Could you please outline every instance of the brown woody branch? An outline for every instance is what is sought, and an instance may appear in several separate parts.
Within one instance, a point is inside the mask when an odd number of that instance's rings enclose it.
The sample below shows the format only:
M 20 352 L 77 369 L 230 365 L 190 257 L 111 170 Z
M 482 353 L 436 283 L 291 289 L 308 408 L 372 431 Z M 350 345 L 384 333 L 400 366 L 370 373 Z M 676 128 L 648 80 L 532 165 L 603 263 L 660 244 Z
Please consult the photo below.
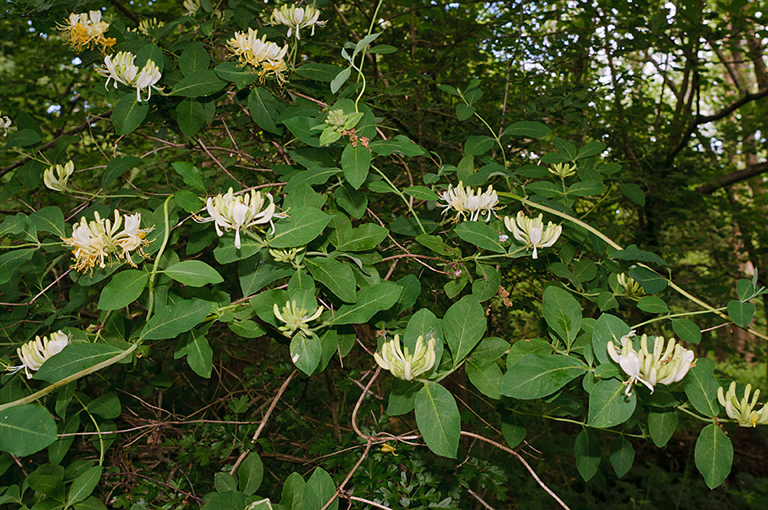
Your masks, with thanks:
M 751 165 L 744 169 L 738 170 L 697 187 L 696 191 L 702 194 L 709 194 L 719 189 L 730 185 L 756 176 L 760 174 L 768 172 L 768 162 L 764 162 L 755 165 Z

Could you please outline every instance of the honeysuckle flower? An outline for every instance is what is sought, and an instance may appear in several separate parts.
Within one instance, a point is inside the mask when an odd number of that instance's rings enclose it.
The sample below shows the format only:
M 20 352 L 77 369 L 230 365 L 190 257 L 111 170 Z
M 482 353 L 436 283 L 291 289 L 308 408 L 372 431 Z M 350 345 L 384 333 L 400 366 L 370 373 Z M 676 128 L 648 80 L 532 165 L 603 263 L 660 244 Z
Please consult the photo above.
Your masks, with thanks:
M 259 39 L 257 30 L 249 28 L 247 33 L 236 32 L 234 37 L 226 42 L 233 54 L 238 57 L 241 66 L 250 65 L 259 70 L 259 75 L 262 79 L 273 74 L 280 83 L 284 81 L 282 74 L 287 68 L 284 58 L 288 50 L 288 45 L 281 47 L 275 43 L 266 41 L 266 35 Z
M 140 72 L 138 66 L 134 63 L 136 56 L 130 52 L 119 52 L 113 56 L 109 55 L 105 56 L 104 67 L 95 68 L 100 75 L 107 77 L 107 81 L 105 85 L 108 88 L 110 80 L 114 80 L 113 87 L 118 88 L 117 82 L 121 83 L 129 87 L 137 89 L 137 101 L 142 102 L 141 93 L 144 89 L 148 90 L 147 100 L 151 99 L 151 89 L 160 90 L 155 84 L 161 79 L 162 75 L 157 65 L 152 60 L 148 60 Z
M 150 243 L 144 237 L 155 228 L 139 229 L 141 218 L 140 213 L 125 216 L 125 229 L 119 230 L 123 223 L 123 217 L 116 209 L 114 222 L 108 219 L 101 218 L 97 211 L 94 220 L 89 222 L 82 216 L 80 222 L 73 225 L 72 238 L 61 238 L 67 246 L 73 246 L 74 266 L 77 271 L 85 271 L 92 268 L 97 264 L 102 268 L 106 267 L 106 261 L 111 259 L 112 255 L 124 260 L 133 267 L 137 267 L 131 257 L 131 252 L 135 252 L 142 256 L 146 256 L 142 248 Z
M 504 217 L 504 223 L 506 227 L 518 241 L 525 243 L 526 247 L 533 249 L 532 259 L 538 259 L 538 248 L 550 247 L 556 242 L 562 231 L 562 226 L 548 222 L 546 229 L 544 227 L 541 213 L 537 218 L 530 218 L 524 215 L 522 211 L 519 211 L 515 219 L 508 217 Z
M 277 212 L 272 195 L 267 192 L 264 197 L 260 192 L 253 190 L 242 195 L 234 195 L 233 188 L 229 188 L 227 193 L 208 198 L 205 210 L 209 213 L 209 218 L 193 218 L 199 223 L 214 222 L 217 234 L 220 238 L 223 234 L 222 229 L 226 230 L 235 229 L 235 246 L 239 249 L 241 248 L 240 231 L 256 226 L 270 224 L 270 230 L 274 231 L 274 219 L 287 217 L 286 214 Z
M 4 137 L 7 136 L 9 130 L 12 124 L 12 123 L 11 119 L 7 116 L 0 116 L 0 128 L 2 128 L 4 132 L 3 135 Z
M 639 382 L 645 385 L 652 393 L 657 384 L 668 385 L 683 379 L 694 363 L 694 353 L 678 344 L 672 337 L 665 345 L 665 338 L 660 336 L 655 337 L 653 349 L 649 350 L 647 334 L 640 338 L 640 349 L 635 351 L 632 338 L 636 337 L 635 332 L 631 331 L 628 335 L 621 337 L 621 350 L 619 351 L 612 341 L 607 342 L 607 350 L 612 360 L 619 364 L 623 371 L 631 377 L 627 382 L 626 394 L 630 396 L 633 385 Z
M 576 173 L 576 166 L 569 163 L 557 163 L 548 169 L 549 172 L 563 179 L 573 175 Z
M 273 312 L 276 318 L 286 324 L 277 328 L 287 337 L 292 337 L 296 331 L 306 336 L 310 336 L 311 332 L 309 328 L 309 323 L 319 318 L 323 310 L 322 306 L 320 306 L 310 314 L 310 310 L 299 307 L 296 301 L 287 301 L 285 306 L 280 309 L 277 304 L 273 304 Z
M 481 213 L 485 212 L 487 215 L 484 221 L 487 222 L 491 219 L 491 214 L 495 214 L 494 209 L 498 202 L 498 196 L 490 185 L 484 193 L 481 189 L 475 190 L 463 186 L 463 182 L 460 181 L 455 189 L 451 184 L 448 189 L 439 196 L 446 204 L 437 204 L 445 209 L 442 214 L 444 214 L 450 210 L 456 211 L 457 215 L 454 221 L 458 221 L 459 218 L 464 219 L 466 213 L 469 217 L 469 221 L 479 221 Z
M 624 289 L 625 296 L 631 299 L 638 300 L 644 296 L 645 294 L 644 290 L 638 282 L 624 273 L 620 273 L 622 274 L 617 275 L 617 281 L 620 286 Z
M 431 336 L 425 345 L 424 337 L 420 335 L 417 340 L 413 354 L 410 354 L 408 348 L 401 348 L 400 335 L 395 335 L 394 339 L 383 344 L 381 352 L 374 352 L 374 360 L 383 368 L 390 371 L 396 377 L 409 381 L 431 370 L 436 361 L 435 346 L 435 339 Z
M 740 401 L 736 395 L 736 384 L 734 380 L 730 385 L 727 393 L 724 394 L 723 388 L 719 386 L 717 396 L 719 402 L 725 409 L 728 416 L 732 419 L 736 420 L 741 427 L 756 427 L 757 425 L 768 424 L 768 411 L 766 411 L 765 405 L 758 411 L 753 410 L 757 404 L 760 393 L 759 389 L 754 392 L 750 401 L 750 395 L 752 388 L 751 384 L 747 384 L 743 397 Z
M 24 369 L 28 380 L 34 376 L 29 371 L 37 371 L 43 364 L 46 360 L 62 351 L 69 342 L 69 336 L 61 331 L 57 331 L 48 336 L 42 338 L 38 336 L 33 340 L 24 344 L 16 350 L 22 365 L 8 368 L 8 370 L 15 372 Z
M 186 10 L 185 15 L 190 16 L 195 16 L 200 8 L 201 7 L 200 0 L 184 0 L 183 6 Z
M 63 166 L 59 164 L 53 165 L 44 171 L 43 179 L 45 186 L 52 190 L 62 192 L 66 192 L 69 177 L 75 172 L 74 163 L 70 160 Z
M 104 51 L 116 43 L 116 38 L 105 38 L 104 34 L 109 28 L 109 24 L 102 20 L 102 13 L 99 11 L 89 11 L 88 13 L 72 14 L 58 27 L 64 37 L 67 41 L 76 51 L 80 51 L 84 48 L 89 47 L 101 46 L 101 50 Z
M 287 36 L 291 37 L 292 33 L 295 34 L 296 40 L 300 39 L 300 29 L 304 28 L 311 27 L 311 35 L 314 35 L 315 26 L 325 27 L 326 21 L 319 21 L 320 11 L 313 6 L 308 5 L 303 7 L 299 7 L 295 5 L 285 5 L 274 9 L 270 18 L 270 24 L 275 25 L 281 24 L 289 27 Z
M 269 253 L 276 262 L 287 263 L 292 265 L 295 267 L 300 267 L 299 264 L 304 255 L 300 253 L 306 248 L 304 247 L 297 247 L 299 248 L 283 249 L 268 249 Z

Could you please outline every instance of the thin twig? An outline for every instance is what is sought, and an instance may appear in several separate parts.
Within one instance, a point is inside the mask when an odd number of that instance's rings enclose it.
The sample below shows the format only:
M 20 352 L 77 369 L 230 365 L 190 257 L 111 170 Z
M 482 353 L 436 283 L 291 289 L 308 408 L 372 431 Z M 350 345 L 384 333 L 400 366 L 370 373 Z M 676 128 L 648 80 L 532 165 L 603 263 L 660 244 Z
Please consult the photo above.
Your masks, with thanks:
M 163 486 L 174 490 L 186 496 L 195 500 L 200 506 L 204 503 L 203 499 L 192 494 L 182 490 L 169 484 L 155 479 L 141 474 L 137 472 L 121 472 L 119 473 L 105 473 L 105 476 L 123 476 L 127 475 L 136 476 L 150 481 L 159 484 Z
M 198 138 L 197 141 L 200 146 L 213 161 L 231 178 L 237 182 L 243 187 L 246 187 L 242 182 L 234 177 L 229 171 L 208 149 L 203 143 L 202 139 Z
M 38 298 L 68 274 L 71 272 L 72 268 L 70 268 L 64 273 L 58 277 L 52 282 L 42 290 L 29 301 L 25 303 L 0 303 L 0 305 L 9 306 L 28 306 L 33 304 L 36 300 Z
M 275 408 L 283 393 L 284 393 L 293 377 L 297 374 L 298 370 L 294 368 L 294 371 L 289 375 L 280 388 L 263 418 L 260 425 L 254 434 L 252 440 L 253 444 L 257 441 L 268 420 Z M 233 475 L 239 466 L 251 450 L 250 448 L 242 452 L 236 461 L 229 473 Z
M 332 504 L 334 500 L 342 494 L 345 486 L 359 467 L 363 461 L 367 456 L 371 446 L 373 438 L 369 438 L 364 451 L 357 462 L 350 471 L 345 478 L 329 501 L 320 509 L 325 510 Z
M 344 495 L 340 495 L 342 498 L 367 504 L 374 507 L 384 510 L 392 510 L 391 508 L 383 505 L 360 497 Z
M 487 503 L 481 498 L 473 491 L 467 487 L 466 492 L 469 494 L 474 498 L 487 510 L 495 510 L 494 508 Z
M 377 366 L 377 368 L 375 372 L 369 381 L 359 398 L 355 406 L 352 414 L 351 423 L 353 428 L 359 437 L 363 438 L 367 441 L 369 441 L 375 436 L 369 436 L 363 433 L 359 428 L 357 424 L 357 414 L 362 403 L 370 388 L 377 377 L 381 370 L 381 366 Z

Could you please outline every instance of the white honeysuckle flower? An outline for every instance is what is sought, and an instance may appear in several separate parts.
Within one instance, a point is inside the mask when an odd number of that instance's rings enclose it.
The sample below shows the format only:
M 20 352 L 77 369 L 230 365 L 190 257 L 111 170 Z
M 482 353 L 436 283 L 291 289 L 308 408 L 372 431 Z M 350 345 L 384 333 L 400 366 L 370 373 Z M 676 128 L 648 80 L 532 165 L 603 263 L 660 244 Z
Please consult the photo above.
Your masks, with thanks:
M 162 75 L 157 65 L 152 60 L 148 60 L 141 71 L 134 62 L 136 57 L 132 52 L 119 52 L 113 56 L 107 55 L 104 60 L 104 66 L 95 70 L 101 75 L 107 77 L 107 81 L 105 85 L 108 88 L 110 80 L 114 80 L 113 87 L 118 88 L 117 82 L 121 83 L 129 87 L 137 89 L 137 101 L 142 102 L 141 93 L 146 88 L 148 91 L 147 101 L 151 98 L 151 89 L 160 90 L 155 84 L 161 79 Z
M 52 190 L 62 192 L 66 192 L 69 177 L 73 174 L 75 169 L 73 161 L 70 160 L 63 166 L 59 164 L 53 165 L 44 171 L 43 179 L 45 186 Z
M 63 24 L 59 24 L 59 29 L 66 40 L 76 51 L 80 51 L 84 48 L 88 47 L 101 46 L 101 50 L 104 51 L 109 47 L 113 46 L 116 42 L 116 38 L 108 38 L 103 35 L 110 27 L 109 23 L 102 20 L 102 15 L 101 11 L 89 11 L 89 13 L 74 13 L 70 14 Z
M 287 301 L 285 306 L 280 309 L 277 304 L 273 304 L 273 312 L 276 318 L 286 324 L 277 328 L 287 337 L 292 337 L 297 330 L 306 336 L 311 336 L 311 331 L 309 328 L 309 323 L 319 318 L 323 310 L 322 306 L 318 306 L 316 310 L 310 314 L 310 310 L 299 307 L 296 301 Z
M 222 229 L 226 230 L 235 229 L 235 246 L 239 249 L 241 248 L 240 231 L 256 226 L 269 224 L 271 231 L 274 231 L 274 219 L 287 217 L 286 214 L 277 212 L 272 195 L 268 193 L 265 194 L 267 201 L 261 192 L 253 190 L 242 195 L 234 195 L 233 188 L 229 188 L 226 194 L 220 194 L 215 197 L 209 197 L 206 204 L 206 210 L 209 214 L 209 218 L 193 218 L 200 223 L 213 221 L 219 238 L 223 235 Z
M 374 360 L 383 368 L 390 371 L 396 377 L 409 381 L 431 370 L 436 361 L 435 346 L 435 340 L 432 335 L 425 344 L 424 337 L 420 335 L 417 340 L 413 354 L 410 354 L 408 348 L 401 348 L 400 335 L 395 335 L 394 339 L 383 344 L 381 352 L 374 352 Z
M 61 331 L 57 331 L 48 336 L 42 338 L 36 335 L 35 340 L 27 342 L 17 349 L 17 353 L 22 364 L 16 367 L 10 367 L 8 370 L 15 372 L 24 369 L 28 380 L 34 376 L 29 371 L 37 371 L 43 364 L 46 360 L 62 351 L 69 343 L 69 336 Z
M 631 378 L 627 381 L 626 395 L 630 395 L 633 385 L 639 382 L 646 385 L 652 393 L 657 384 L 668 385 L 683 379 L 689 370 L 694 364 L 694 352 L 683 347 L 672 338 L 665 344 L 665 338 L 660 336 L 655 337 L 652 351 L 648 347 L 648 337 L 644 334 L 640 339 L 640 350 L 635 350 L 632 342 L 636 332 L 632 331 L 627 335 L 621 337 L 621 350 L 619 351 L 612 341 L 608 341 L 607 348 L 609 355 Z
M 135 80 L 132 86 L 134 86 L 137 90 L 137 101 L 141 103 L 141 91 L 147 89 L 148 92 L 147 101 L 151 98 L 151 88 L 158 90 L 160 89 L 155 84 L 161 79 L 162 75 L 157 65 L 152 60 L 148 60 Z
M 524 215 L 522 211 L 519 211 L 515 219 L 508 217 L 504 217 L 504 223 L 506 227 L 518 241 L 525 243 L 526 247 L 533 249 L 532 259 L 538 259 L 538 248 L 551 247 L 559 237 L 562 231 L 562 226 L 548 222 L 546 229 L 544 227 L 541 213 L 537 218 L 530 218 Z
M 266 36 L 259 38 L 257 30 L 249 28 L 247 33 L 236 32 L 234 37 L 226 42 L 233 54 L 238 57 L 241 66 L 250 65 L 260 70 L 258 75 L 262 78 L 273 74 L 281 84 L 284 80 L 282 73 L 288 69 L 284 59 L 288 51 L 287 45 L 281 47 L 275 43 L 266 41 Z
M 119 259 L 123 259 L 133 267 L 137 267 L 131 257 L 131 252 L 135 251 L 142 257 L 146 256 L 141 248 L 150 244 L 144 237 L 155 228 L 139 229 L 141 218 L 139 213 L 125 216 L 125 228 L 120 232 L 120 228 L 123 224 L 123 216 L 115 209 L 115 219 L 113 223 L 110 219 L 101 218 L 98 212 L 95 213 L 95 219 L 89 222 L 82 216 L 80 222 L 73 225 L 72 238 L 61 238 L 67 246 L 73 246 L 74 266 L 77 271 L 85 271 L 91 269 L 97 264 L 102 268 L 106 268 L 106 260 L 110 260 L 113 254 Z
M 479 221 L 481 213 L 485 212 L 487 215 L 484 221 L 488 222 L 494 212 L 495 207 L 498 203 L 498 196 L 490 185 L 484 193 L 481 189 L 475 190 L 463 186 L 463 182 L 460 181 L 455 189 L 451 184 L 448 189 L 439 196 L 446 204 L 437 204 L 445 209 L 442 214 L 444 214 L 450 210 L 456 211 L 457 215 L 454 221 L 465 218 L 466 213 L 469 221 Z
M 750 395 L 752 388 L 751 384 L 747 384 L 743 397 L 740 401 L 736 395 L 736 384 L 734 380 L 730 385 L 727 393 L 724 394 L 722 386 L 718 388 L 717 398 L 720 403 L 725 409 L 728 416 L 732 419 L 736 420 L 741 427 L 756 427 L 757 425 L 768 424 L 768 412 L 765 405 L 758 411 L 753 410 L 757 404 L 760 393 L 759 389 L 754 392 L 750 401 Z
M 184 0 L 183 6 L 186 10 L 185 15 L 190 16 L 195 16 L 201 7 L 200 0 Z
M 12 123 L 11 119 L 7 116 L 0 116 L 0 127 L 4 132 L 3 137 L 7 136 L 9 130 L 12 124 Z
M 274 9 L 270 18 L 270 24 L 275 25 L 281 24 L 289 27 L 287 34 L 288 38 L 294 33 L 297 40 L 300 39 L 300 29 L 304 28 L 311 27 L 311 35 L 314 35 L 315 26 L 325 27 L 326 21 L 319 21 L 320 11 L 312 5 L 301 7 L 294 5 L 285 5 Z

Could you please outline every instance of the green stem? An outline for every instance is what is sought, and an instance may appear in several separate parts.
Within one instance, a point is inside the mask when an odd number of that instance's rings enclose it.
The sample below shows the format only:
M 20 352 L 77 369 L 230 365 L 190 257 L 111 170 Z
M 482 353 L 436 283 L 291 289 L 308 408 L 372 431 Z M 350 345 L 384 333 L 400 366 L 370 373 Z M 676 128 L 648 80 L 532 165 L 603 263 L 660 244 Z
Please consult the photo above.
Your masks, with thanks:
M 512 193 L 502 192 L 497 192 L 499 195 L 508 197 L 518 201 L 522 204 L 544 211 L 572 222 L 588 231 L 604 241 L 616 250 L 624 250 L 621 246 L 597 229 L 580 220 L 560 211 L 531 201 L 524 197 Z M 730 322 L 733 322 L 727 315 L 723 313 L 721 308 L 716 308 L 700 299 L 695 297 L 667 278 L 664 278 L 670 287 L 681 295 L 686 298 L 712 313 L 713 313 Z M 744 328 L 750 333 L 765 340 L 768 340 L 768 336 L 751 328 Z M 636 264 L 657 274 L 659 274 L 647 265 L 643 263 Z
M 396 187 L 382 171 L 375 166 L 376 165 L 371 164 L 371 168 L 375 170 L 387 183 L 399 197 L 403 200 L 407 207 L 408 207 L 409 211 L 416 221 L 422 232 L 422 233 L 427 234 L 427 233 L 420 220 L 413 209 L 408 198 Z
M 362 88 L 355 101 L 355 112 L 359 113 L 358 104 L 364 93 L 366 88 L 366 80 L 363 71 L 364 63 L 367 52 L 367 46 L 361 52 L 361 58 L 359 68 L 354 66 L 354 62 L 351 66 L 358 71 L 358 81 L 362 80 Z M 379 0 L 378 2 L 368 30 L 367 36 L 371 35 L 378 16 L 378 13 L 383 3 L 383 0 Z
M 46 395 L 76 380 L 102 369 L 120 361 L 131 354 L 137 349 L 138 344 L 132 344 L 129 348 L 113 357 L 93 366 L 78 372 L 56 382 L 30 395 L 14 401 L 0 405 L 0 412 L 13 407 L 26 404 L 33 402 Z
M 685 405 L 680 405 L 675 408 L 701 421 L 707 422 L 711 422 L 713 418 L 708 418 L 700 415 L 689 410 L 687 408 Z
M 631 326 L 631 329 L 635 329 L 648 324 L 677 317 L 681 317 L 695 315 L 713 313 L 711 310 L 702 310 L 700 311 L 688 312 L 684 312 L 673 314 L 669 314 L 661 317 L 657 317 L 641 323 Z M 727 309 L 726 307 L 722 307 L 716 310 L 722 311 Z
M 153 312 L 154 300 L 154 284 L 156 276 L 159 271 L 158 269 L 160 260 L 166 247 L 170 234 L 170 230 L 168 209 L 169 203 L 173 196 L 171 195 L 166 200 L 163 207 L 164 217 L 164 232 L 163 241 L 159 251 L 158 251 L 149 280 L 149 297 L 146 320 L 149 320 Z

